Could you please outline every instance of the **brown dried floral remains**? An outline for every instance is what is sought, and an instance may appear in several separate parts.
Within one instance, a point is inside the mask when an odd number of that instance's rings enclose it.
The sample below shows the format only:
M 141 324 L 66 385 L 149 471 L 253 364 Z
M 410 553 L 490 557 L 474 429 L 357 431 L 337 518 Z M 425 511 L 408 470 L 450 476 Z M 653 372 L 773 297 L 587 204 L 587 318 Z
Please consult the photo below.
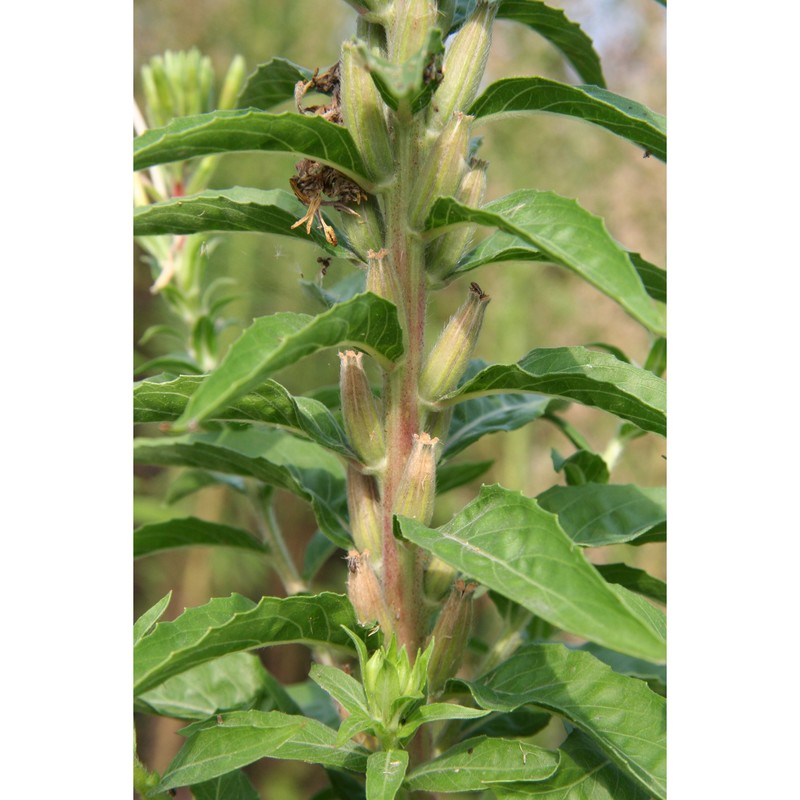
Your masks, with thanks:
M 348 207 L 347 203 L 359 204 L 367 199 L 367 194 L 361 187 L 334 168 L 306 158 L 296 164 L 297 175 L 290 178 L 290 185 L 297 198 L 308 207 L 308 213 L 292 225 L 292 229 L 306 223 L 306 234 L 310 234 L 313 221 L 317 218 L 329 244 L 335 247 L 338 243 L 334 229 L 325 222 L 321 210 L 322 206 L 332 206 L 341 212 L 359 216 L 357 212 Z M 295 101 L 298 113 L 305 115 L 320 116 L 335 124 L 343 124 L 340 97 L 340 64 L 338 62 L 320 76 L 318 68 L 310 80 L 297 82 L 295 89 Z M 311 89 L 331 96 L 330 104 L 303 106 L 303 99 Z M 323 200 L 323 194 L 330 199 Z

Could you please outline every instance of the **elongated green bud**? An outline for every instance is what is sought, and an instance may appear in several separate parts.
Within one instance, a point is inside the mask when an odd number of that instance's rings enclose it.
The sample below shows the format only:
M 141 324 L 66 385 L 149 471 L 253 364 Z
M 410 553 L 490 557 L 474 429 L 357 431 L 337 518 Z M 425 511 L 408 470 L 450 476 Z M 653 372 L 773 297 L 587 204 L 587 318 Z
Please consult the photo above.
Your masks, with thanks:
M 440 236 L 429 245 L 426 251 L 426 269 L 430 286 L 440 286 L 453 270 L 470 245 L 477 226 L 470 224 L 461 224 L 451 231 Z M 474 158 L 470 164 L 470 169 L 464 176 L 455 197 L 462 203 L 471 207 L 479 207 L 482 203 L 485 193 L 487 180 L 486 176 L 487 162 Z
M 414 195 L 411 202 L 409 218 L 413 228 L 421 229 L 435 198 L 441 196 L 451 196 L 457 191 L 468 166 L 466 160 L 469 144 L 469 133 L 471 124 L 474 118 L 458 112 L 452 116 L 431 147 L 413 191 Z
M 384 110 L 384 105 L 379 93 L 368 71 L 363 57 L 358 50 L 359 44 L 345 43 L 342 49 L 341 72 L 341 100 L 344 123 L 353 137 L 372 178 L 379 180 L 389 175 L 393 171 L 394 160 Z
M 363 263 L 367 263 L 367 254 L 369 250 L 376 250 L 381 248 L 384 240 L 384 231 L 383 218 L 376 197 L 371 196 L 358 205 L 357 209 L 340 208 L 339 230 L 343 232 L 359 260 Z
M 497 11 L 498 3 L 479 0 L 475 10 L 454 37 L 446 56 L 443 67 L 444 77 L 435 94 L 432 103 L 435 119 L 439 125 L 445 124 L 452 114 L 459 109 L 467 109 L 476 96 L 483 75 L 491 44 L 492 25 Z
M 387 636 L 392 631 L 390 614 L 385 604 L 379 582 L 369 562 L 367 551 L 360 553 L 356 550 L 350 550 L 347 555 L 348 577 L 347 584 L 348 596 L 355 611 L 358 620 L 361 625 L 369 625 L 377 622 Z
M 433 514 L 435 499 L 437 453 L 438 439 L 424 432 L 414 435 L 412 448 L 397 490 L 393 509 L 396 514 L 412 518 L 426 525 L 430 522 Z
M 339 354 L 340 360 L 340 387 L 342 412 L 345 429 L 351 444 L 365 465 L 372 469 L 380 469 L 385 459 L 385 450 L 383 421 L 362 364 L 363 353 L 349 350 Z
M 391 263 L 388 250 L 383 248 L 377 251 L 372 250 L 368 251 L 368 267 L 366 281 L 366 290 L 386 299 L 393 303 L 400 311 L 404 305 L 402 292 L 397 274 Z
M 456 569 L 436 556 L 433 556 L 430 561 L 426 569 L 424 579 L 424 589 L 426 597 L 430 600 L 439 601 L 451 589 L 456 573 Z
M 419 396 L 424 402 L 433 403 L 457 387 L 458 382 L 464 373 L 472 356 L 481 328 L 486 306 L 491 298 L 473 281 L 467 300 L 446 325 L 430 353 L 423 369 L 419 384 Z
M 428 690 L 432 695 L 440 692 L 448 678 L 453 677 L 460 667 L 469 637 L 472 620 L 472 595 L 476 587 L 475 583 L 466 583 L 459 579 L 453 586 L 449 597 L 442 610 L 431 635 L 431 639 L 434 643 L 432 656 L 428 665 Z
M 246 64 L 244 58 L 240 55 L 238 55 L 232 60 L 224 79 L 217 106 L 221 110 L 234 108 L 236 104 L 236 100 L 243 86 L 246 75 Z
M 388 38 L 390 60 L 397 62 L 404 62 L 417 53 L 427 41 L 429 29 L 436 25 L 437 11 L 434 0 L 394 0 L 394 12 Z
M 380 496 L 377 482 L 374 476 L 364 474 L 352 466 L 348 466 L 347 475 L 347 497 L 351 531 L 354 542 L 359 551 L 370 551 L 372 563 L 379 563 L 382 550 L 382 532 L 380 508 Z

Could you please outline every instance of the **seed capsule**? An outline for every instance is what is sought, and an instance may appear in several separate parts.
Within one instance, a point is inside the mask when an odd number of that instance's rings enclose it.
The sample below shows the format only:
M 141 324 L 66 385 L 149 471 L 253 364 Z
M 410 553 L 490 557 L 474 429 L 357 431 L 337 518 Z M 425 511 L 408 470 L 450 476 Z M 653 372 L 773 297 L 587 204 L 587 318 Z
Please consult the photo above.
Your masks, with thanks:
M 414 195 L 410 205 L 409 219 L 412 226 L 418 230 L 422 229 L 433 202 L 438 196 L 452 196 L 457 190 L 468 167 L 466 159 L 469 145 L 469 131 L 474 118 L 458 112 L 452 116 L 431 147 L 413 191 Z
M 394 6 L 393 29 L 393 35 L 389 37 L 389 57 L 391 61 L 403 63 L 418 52 L 426 42 L 430 28 L 436 24 L 437 12 L 434 0 L 395 0 Z
M 469 247 L 478 226 L 471 224 L 462 224 L 453 230 L 440 236 L 429 245 L 426 252 L 426 266 L 429 284 L 433 286 L 442 285 L 455 268 L 459 260 Z M 472 159 L 469 170 L 464 176 L 455 197 L 462 203 L 471 207 L 479 207 L 483 201 L 487 180 L 486 176 L 487 162 L 477 159 Z
M 444 686 L 447 679 L 454 676 L 460 666 L 470 633 L 472 618 L 472 595 L 477 585 L 458 580 L 453 586 L 449 597 L 442 610 L 431 635 L 431 639 L 434 643 L 433 652 L 428 667 L 428 688 L 430 693 L 438 693 Z
M 340 387 L 342 412 L 345 430 L 352 445 L 364 464 L 371 469 L 379 469 L 385 459 L 385 451 L 383 421 L 361 362 L 364 354 L 351 350 L 340 353 Z
M 491 44 L 492 26 L 499 3 L 479 0 L 475 10 L 455 36 L 448 50 L 444 64 L 444 77 L 435 94 L 433 102 L 434 118 L 441 125 L 445 124 L 456 109 L 467 109 L 476 96 L 483 75 Z
M 366 281 L 366 290 L 386 299 L 393 303 L 400 311 L 404 305 L 402 292 L 397 274 L 390 261 L 388 251 L 382 247 L 379 251 L 371 250 L 367 253 L 368 265 Z
M 491 299 L 474 281 L 470 286 L 470 292 L 466 301 L 446 325 L 428 357 L 419 382 L 419 395 L 424 402 L 434 403 L 456 387 L 472 356 L 481 328 L 486 306 Z
M 378 486 L 375 477 L 371 475 L 365 475 L 353 466 L 348 466 L 347 477 L 347 495 L 351 532 L 355 544 L 359 551 L 369 551 L 372 555 L 372 562 L 380 561 L 382 549 L 382 532 L 380 512 L 380 499 Z
M 355 611 L 358 620 L 361 625 L 368 625 L 377 622 L 387 636 L 392 629 L 390 615 L 386 607 L 378 580 L 369 562 L 367 550 L 360 554 L 357 550 L 349 550 L 347 556 L 348 578 L 347 582 L 348 596 Z
M 437 448 L 440 440 L 424 432 L 414 435 L 412 449 L 399 484 L 393 509 L 396 514 L 412 518 L 426 525 L 430 522 L 433 514 L 435 499 Z

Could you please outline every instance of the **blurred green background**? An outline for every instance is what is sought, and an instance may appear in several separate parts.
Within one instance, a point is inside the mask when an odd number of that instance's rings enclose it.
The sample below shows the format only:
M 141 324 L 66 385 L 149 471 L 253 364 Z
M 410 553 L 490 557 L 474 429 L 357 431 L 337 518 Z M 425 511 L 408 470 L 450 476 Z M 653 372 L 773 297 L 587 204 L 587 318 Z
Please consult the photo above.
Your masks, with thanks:
M 643 159 L 640 150 L 600 129 L 570 119 L 543 115 L 499 121 L 475 131 L 484 138 L 478 155 L 489 162 L 487 201 L 521 188 L 550 190 L 579 200 L 584 207 L 604 218 L 612 235 L 627 248 L 665 268 L 665 165 L 654 158 Z M 355 13 L 343 2 L 311 0 L 193 0 L 134 0 L 135 94 L 141 106 L 140 68 L 154 55 L 196 47 L 211 58 L 220 81 L 235 54 L 245 57 L 248 72 L 276 55 L 310 68 L 326 68 L 337 60 L 341 41 L 354 35 Z M 488 361 L 514 362 L 533 348 L 606 342 L 621 348 L 635 363 L 643 363 L 650 345 L 650 336 L 611 301 L 563 268 L 520 262 L 487 265 L 431 297 L 429 339 L 462 301 L 469 281 L 475 279 L 492 298 L 476 355 Z M 255 317 L 283 310 L 315 314 L 322 309 L 299 284 L 301 278 L 333 285 L 353 267 L 336 259 L 322 278 L 314 246 L 273 235 L 226 234 L 208 254 L 208 281 L 223 275 L 235 278 L 240 296 L 227 313 L 239 322 L 223 335 L 228 343 Z M 576 0 L 549 3 L 560 7 L 591 36 L 602 61 L 608 88 L 666 114 L 664 8 L 650 0 Z M 172 589 L 173 599 L 165 618 L 174 618 L 182 609 L 234 591 L 253 597 L 281 593 L 281 586 L 258 557 L 203 549 L 157 555 L 137 562 L 134 577 L 136 616 Z M 564 479 L 552 470 L 551 447 L 569 455 L 573 448 L 553 426 L 539 421 L 518 431 L 487 436 L 464 453 L 465 460 L 495 459 L 494 467 L 477 482 L 445 494 L 438 503 L 434 525 L 446 520 L 474 496 L 481 482 L 495 483 L 533 495 Z M 247 511 L 227 491 L 212 487 L 169 507 L 162 500 L 175 472 L 137 467 L 135 524 L 190 514 L 252 528 Z M 484 83 L 514 75 L 540 75 L 570 83 L 580 82 L 556 50 L 526 27 L 498 20 Z M 278 154 L 251 154 L 222 158 L 211 182 L 211 187 L 247 186 L 287 189 L 297 156 Z M 275 800 L 305 799 L 327 783 L 322 768 L 296 763 L 262 761 L 248 771 L 262 796 Z M 167 351 L 158 337 L 139 345 L 141 334 L 151 325 L 170 321 L 162 299 L 150 292 L 152 277 L 137 247 L 134 258 L 136 364 Z M 656 486 L 665 484 L 665 443 L 650 434 L 631 443 L 612 474 L 612 482 Z M 137 716 L 140 757 L 149 768 L 163 772 L 182 742 L 175 732 L 183 722 Z M 338 357 L 334 350 L 311 358 L 277 376 L 295 394 L 338 380 Z M 316 527 L 311 511 L 295 497 L 281 492 L 276 509 L 297 563 Z M 594 561 L 623 561 L 665 579 L 664 544 L 592 550 Z M 292 683 L 306 679 L 310 657 L 301 646 L 265 649 L 263 663 L 282 681 Z M 613 418 L 593 409 L 575 406 L 565 415 L 600 453 L 617 428 Z M 321 587 L 342 591 L 345 565 L 335 557 L 320 575 Z M 490 602 L 482 602 L 491 625 Z

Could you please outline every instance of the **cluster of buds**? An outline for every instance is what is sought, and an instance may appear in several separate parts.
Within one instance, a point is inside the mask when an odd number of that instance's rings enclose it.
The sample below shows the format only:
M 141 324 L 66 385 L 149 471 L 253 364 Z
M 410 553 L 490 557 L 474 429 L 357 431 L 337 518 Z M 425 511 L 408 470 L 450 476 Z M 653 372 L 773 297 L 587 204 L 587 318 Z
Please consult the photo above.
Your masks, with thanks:
M 430 642 L 433 646 L 433 652 L 428 667 L 428 687 L 431 694 L 439 693 L 448 678 L 454 675 L 461 664 L 468 640 L 472 621 L 472 596 L 477 584 L 459 580 L 455 583 L 432 632 Z
M 418 652 L 412 667 L 405 646 L 398 648 L 395 637 L 392 636 L 388 647 L 382 647 L 375 651 L 362 667 L 362 677 L 371 716 L 388 734 L 395 734 L 401 727 L 405 719 L 414 709 L 425 701 L 428 670 L 433 647 L 429 645 L 423 653 Z

